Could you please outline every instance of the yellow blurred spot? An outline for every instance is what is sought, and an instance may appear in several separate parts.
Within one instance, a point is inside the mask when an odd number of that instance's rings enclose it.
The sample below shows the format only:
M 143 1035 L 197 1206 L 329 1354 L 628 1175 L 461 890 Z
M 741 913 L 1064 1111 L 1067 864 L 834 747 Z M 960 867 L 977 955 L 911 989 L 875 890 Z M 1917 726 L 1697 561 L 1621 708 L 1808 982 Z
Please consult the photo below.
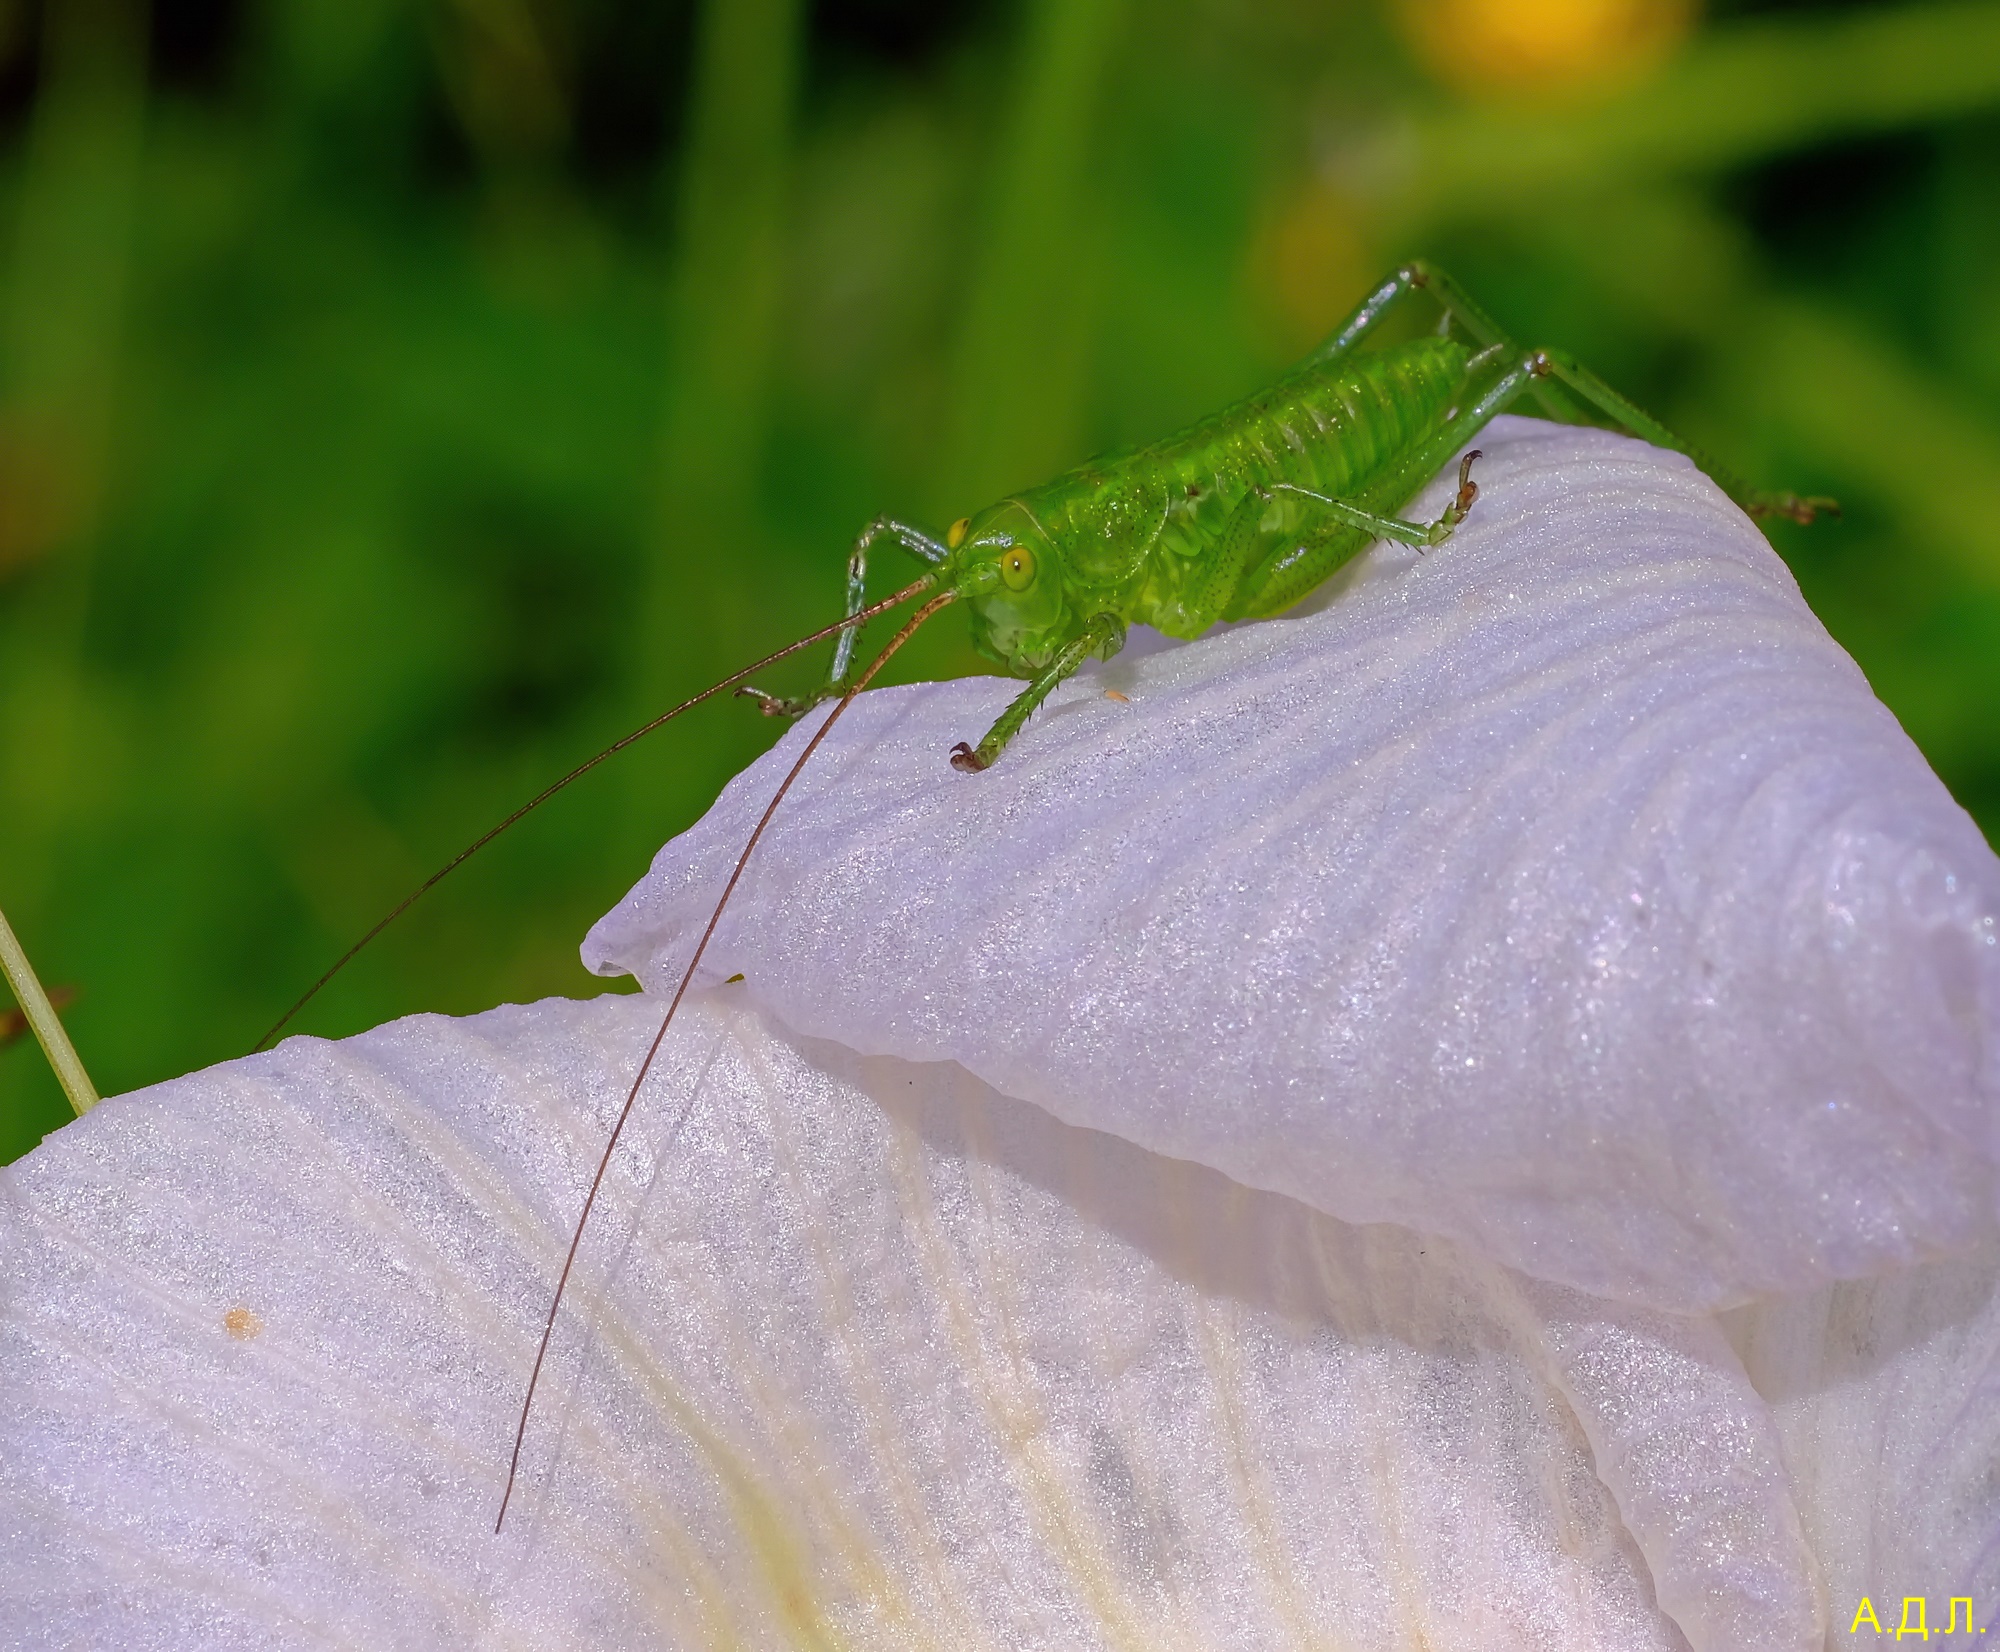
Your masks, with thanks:
M 1128 696 L 1114 689 L 1106 689 L 1103 696 L 1106 700 L 1129 704 L 1130 700 Z
M 223 1316 L 223 1326 L 231 1338 L 241 1341 L 251 1340 L 260 1335 L 264 1327 L 261 1318 L 252 1310 L 242 1305 L 230 1309 Z
M 1696 0 L 1401 0 L 1398 8 L 1408 33 L 1425 63 L 1441 78 L 1470 91 L 1509 94 L 1546 94 L 1593 88 L 1631 78 L 1660 63 L 1687 35 L 1696 17 Z
M 1295 355 L 1327 336 L 1364 296 L 1380 270 L 1361 230 L 1358 209 L 1349 197 L 1320 178 L 1306 180 L 1278 205 L 1252 246 L 1249 275 L 1253 288 L 1278 325 L 1285 354 Z

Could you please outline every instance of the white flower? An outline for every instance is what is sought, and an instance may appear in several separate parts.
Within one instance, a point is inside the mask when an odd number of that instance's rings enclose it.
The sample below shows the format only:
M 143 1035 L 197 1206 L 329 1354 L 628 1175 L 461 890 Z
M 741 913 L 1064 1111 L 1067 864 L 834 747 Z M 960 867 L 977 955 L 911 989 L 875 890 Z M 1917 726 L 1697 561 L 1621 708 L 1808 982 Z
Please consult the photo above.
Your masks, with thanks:
M 506 1533 L 491 1533 L 521 1388 L 581 1191 L 661 1007 L 650 995 L 412 1019 L 335 1046 L 311 1040 L 106 1103 L 0 1182 L 0 1642 L 39 1646 L 1814 1647 L 1845 1630 L 1860 1599 L 2000 1602 L 1994 1109 L 2000 867 L 1805 608 L 1771 551 L 1687 465 L 1617 438 L 1508 421 L 1488 432 L 1474 517 L 1428 558 L 1377 549 L 1317 613 L 1130 660 L 1072 684 L 989 774 L 955 776 L 946 749 L 983 731 L 1007 690 L 981 681 L 883 693 L 858 702 L 781 812 L 710 955 L 719 978 L 684 1008 L 617 1159 L 559 1333 Z M 598 967 L 669 976 L 772 784 L 782 751 L 741 778 L 590 939 Z

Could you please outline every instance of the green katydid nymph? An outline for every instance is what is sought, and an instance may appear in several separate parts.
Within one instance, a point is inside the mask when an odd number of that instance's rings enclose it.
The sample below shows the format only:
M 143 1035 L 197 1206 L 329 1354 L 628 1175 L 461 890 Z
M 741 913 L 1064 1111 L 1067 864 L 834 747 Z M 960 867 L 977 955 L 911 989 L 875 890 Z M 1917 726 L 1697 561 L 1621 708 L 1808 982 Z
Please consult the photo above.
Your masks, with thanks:
M 1130 624 L 1146 624 L 1172 638 L 1192 639 L 1219 621 L 1270 617 L 1291 608 L 1372 542 L 1385 539 L 1428 549 L 1444 542 L 1477 498 L 1470 453 L 1461 461 L 1458 493 L 1436 521 L 1412 524 L 1391 514 L 1497 415 L 1528 395 L 1559 420 L 1593 416 L 1694 459 L 1746 511 L 1809 522 L 1833 502 L 1749 490 L 1573 360 L 1557 351 L 1513 345 L 1445 273 L 1414 262 L 1381 284 L 1324 346 L 1269 388 L 1173 436 L 1135 451 L 1101 458 L 959 520 L 940 541 L 886 517 L 868 526 L 849 559 L 848 618 L 861 614 L 870 547 L 886 539 L 931 566 L 920 585 L 967 602 L 976 646 L 1028 685 L 977 744 L 954 749 L 953 766 L 973 772 L 993 763 L 1055 686 L 1089 659 L 1115 655 Z M 1444 310 L 1442 334 L 1363 355 L 1355 351 L 1399 301 L 1427 290 Z M 828 682 L 813 696 L 783 700 L 748 689 L 773 714 L 795 715 L 847 689 L 857 628 L 842 633 Z
M 1134 623 L 1189 640 L 1221 621 L 1268 618 L 1292 608 L 1373 542 L 1390 539 L 1425 551 L 1443 545 L 1478 500 L 1471 442 L 1492 419 L 1526 397 L 1559 421 L 1608 424 L 1692 458 L 1744 510 L 1809 522 L 1832 501 L 1749 490 L 1565 354 L 1512 343 L 1446 274 L 1413 262 L 1379 285 L 1325 345 L 1266 390 L 1155 444 L 1092 462 L 963 517 L 940 537 L 886 517 L 869 524 L 849 554 L 845 616 L 666 712 L 573 770 L 463 851 L 364 936 L 259 1043 L 261 1049 L 350 957 L 437 881 L 549 795 L 665 721 L 819 640 L 838 637 L 829 676 L 814 694 L 786 699 L 742 686 L 769 714 L 799 716 L 827 699 L 836 702 L 784 778 L 740 854 L 633 1081 L 587 1193 L 555 1288 L 523 1404 L 499 1518 L 511 1495 L 536 1385 L 579 1245 L 614 1150 L 662 1042 L 743 871 L 784 796 L 840 716 L 921 623 L 949 604 L 964 604 L 979 649 L 1027 683 L 975 745 L 961 742 L 950 754 L 951 767 L 972 774 L 996 762 L 1051 692 L 1089 660 L 1116 654 Z M 1393 309 L 1422 292 L 1443 312 L 1436 334 L 1362 353 L 1360 347 Z M 921 578 L 872 604 L 866 590 L 871 550 L 893 544 L 924 565 Z M 856 637 L 867 620 L 920 597 L 922 604 L 865 670 L 855 667 Z M 1419 524 L 1393 514 L 1458 456 L 1457 488 L 1439 517 Z

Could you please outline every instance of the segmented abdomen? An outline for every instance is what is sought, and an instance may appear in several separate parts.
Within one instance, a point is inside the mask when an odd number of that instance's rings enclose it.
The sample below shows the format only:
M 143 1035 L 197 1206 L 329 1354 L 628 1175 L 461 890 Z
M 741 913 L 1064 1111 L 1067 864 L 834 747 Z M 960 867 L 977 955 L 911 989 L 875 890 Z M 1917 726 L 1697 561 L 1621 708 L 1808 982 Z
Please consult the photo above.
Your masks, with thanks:
M 1425 338 L 1334 364 L 1303 364 L 1265 391 L 1146 448 L 1100 458 L 1017 497 L 1049 537 L 1072 625 L 1101 613 L 1156 627 L 1170 636 L 1196 636 L 1224 614 L 1209 573 L 1232 520 L 1250 493 L 1283 482 L 1358 504 L 1420 440 L 1439 427 L 1463 385 L 1470 350 L 1445 338 Z M 1373 507 L 1394 510 L 1401 500 L 1375 501 Z M 1356 527 L 1353 549 L 1367 541 Z
M 1185 483 L 1207 484 L 1239 497 L 1251 486 L 1283 481 L 1349 499 L 1366 491 L 1369 482 L 1440 421 L 1462 381 L 1469 351 L 1445 339 L 1424 339 L 1332 367 L 1302 367 L 1263 392 L 1131 457 L 1129 462 L 1170 472 Z
M 1174 607 L 1174 594 L 1192 575 L 1192 566 L 1213 549 L 1233 514 L 1252 489 L 1284 482 L 1353 501 L 1415 442 L 1438 426 L 1462 384 L 1469 350 L 1445 339 L 1423 339 L 1331 366 L 1305 364 L 1259 394 L 1145 448 L 1096 460 L 1021 497 L 1060 547 L 1066 591 L 1076 612 L 1111 611 L 1151 623 L 1163 623 L 1150 609 Z

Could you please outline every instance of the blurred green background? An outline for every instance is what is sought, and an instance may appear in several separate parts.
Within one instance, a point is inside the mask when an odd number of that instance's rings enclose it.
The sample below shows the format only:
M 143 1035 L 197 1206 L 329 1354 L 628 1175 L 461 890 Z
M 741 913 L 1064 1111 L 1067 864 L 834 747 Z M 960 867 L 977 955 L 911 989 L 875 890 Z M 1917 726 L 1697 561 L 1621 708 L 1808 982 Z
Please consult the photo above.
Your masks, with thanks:
M 0 1 L 0 897 L 107 1094 L 239 1054 L 339 950 L 435 865 L 573 761 L 672 699 L 836 614 L 847 542 L 880 509 L 938 524 L 1102 447 L 1156 435 L 1256 386 L 1305 349 L 1396 259 L 1423 251 L 1453 268 L 1521 339 L 1561 344 L 1758 482 L 1841 496 L 1844 522 L 1773 535 L 1816 607 L 1990 837 L 2000 823 L 2000 4 L 1687 4 L 1656 0 L 162 0 Z M 704 709 L 570 791 L 432 895 L 307 1012 L 304 1030 L 337 1035 L 404 1013 L 599 989 L 575 960 L 581 932 L 778 729 L 728 702 Z M 17 1156 L 68 1114 L 32 1038 L 0 1049 L 0 1157 Z M 942 620 L 896 663 L 903 677 L 975 670 L 961 626 Z

